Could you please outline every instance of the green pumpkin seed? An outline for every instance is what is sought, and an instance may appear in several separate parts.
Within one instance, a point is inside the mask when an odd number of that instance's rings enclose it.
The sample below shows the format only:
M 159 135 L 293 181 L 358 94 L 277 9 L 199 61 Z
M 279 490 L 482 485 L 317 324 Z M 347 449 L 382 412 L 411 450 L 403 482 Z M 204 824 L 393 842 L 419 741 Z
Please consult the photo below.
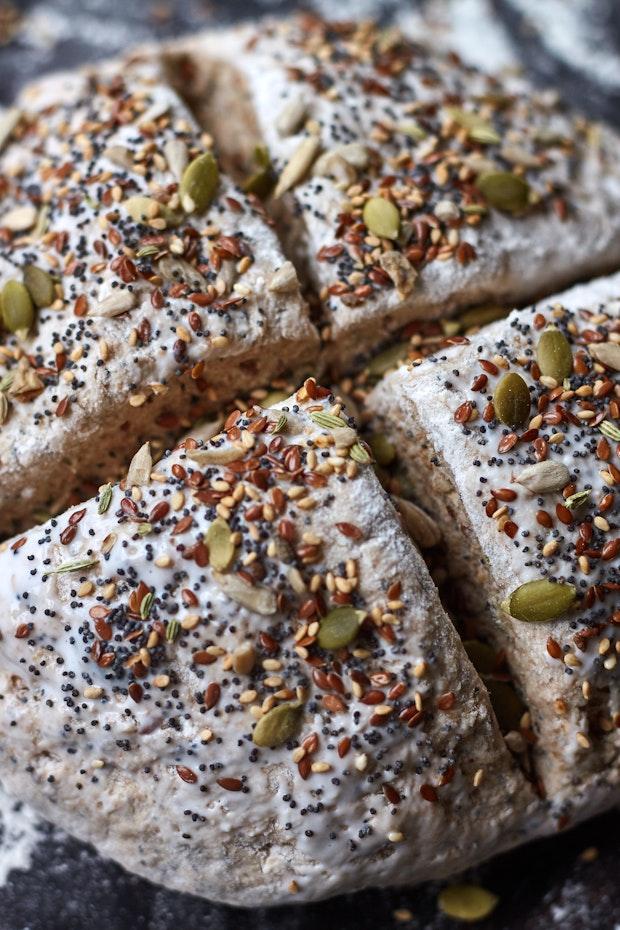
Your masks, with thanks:
M 277 705 L 270 710 L 260 718 L 252 734 L 253 742 L 260 747 L 267 748 L 279 746 L 287 742 L 295 736 L 299 729 L 304 705 L 300 702 L 292 702 Z
M 265 408 L 273 406 L 286 400 L 289 395 L 287 392 L 276 390 L 271 390 L 260 402 L 261 406 Z
M 467 134 L 469 138 L 482 144 L 500 144 L 501 138 L 492 125 L 478 114 L 471 111 L 466 111 L 456 107 L 447 107 L 446 111 L 452 120 L 458 125 L 467 130 Z
M 135 195 L 122 202 L 121 206 L 134 221 L 148 226 L 153 219 L 163 219 L 167 226 L 175 226 L 179 224 L 183 218 L 181 214 L 173 210 L 166 205 L 159 202 L 152 198 L 141 195 Z
M 400 231 L 400 214 L 396 206 L 391 202 L 382 197 L 372 197 L 366 203 L 363 210 L 363 220 L 369 231 L 378 237 L 393 240 L 397 239 Z
M 102 514 L 106 513 L 110 506 L 113 494 L 113 489 L 112 485 L 108 483 L 100 489 L 100 498 L 98 506 L 98 514 L 102 515 Z
M 438 904 L 441 911 L 449 917 L 453 919 L 471 923 L 479 921 L 489 916 L 497 906 L 499 898 L 490 892 L 478 886 L 472 885 L 460 884 L 446 887 L 439 893 Z
M 33 302 L 29 292 L 23 283 L 12 280 L 6 283 L 0 295 L 0 306 L 4 325 L 11 333 L 27 332 L 33 324 L 35 316 L 35 311 Z
M 567 339 L 561 331 L 554 327 L 549 327 L 541 335 L 536 349 L 537 363 L 543 376 L 553 378 L 559 385 L 572 374 L 573 367 L 573 357 L 570 345 Z
M 565 505 L 569 510 L 577 509 L 589 501 L 591 494 L 591 490 L 583 490 L 585 491 L 576 492 L 565 499 Z
M 55 293 L 54 282 L 51 276 L 45 271 L 33 265 L 28 265 L 24 267 L 23 276 L 24 283 L 36 307 L 41 308 L 49 307 L 55 300 Z
M 206 152 L 193 160 L 184 171 L 179 190 L 182 204 L 184 209 L 187 213 L 197 212 L 202 213 L 207 209 L 213 199 L 219 180 L 219 172 L 216 160 L 211 152 Z
M 242 189 L 247 193 L 252 193 L 262 199 L 266 199 L 270 195 L 274 188 L 276 183 L 276 176 L 273 170 L 270 159 L 268 150 L 266 146 L 256 146 L 254 153 L 254 160 L 258 167 L 255 171 L 248 176 L 242 184 Z
M 495 670 L 497 657 L 492 647 L 478 639 L 463 640 L 463 646 L 467 654 L 475 669 L 481 674 L 489 674 Z
M 484 681 L 489 693 L 492 707 L 499 724 L 500 730 L 504 733 L 519 729 L 522 716 L 528 709 L 521 699 L 513 685 L 508 682 L 485 677 Z
M 398 123 L 396 127 L 397 131 L 403 134 L 415 142 L 420 142 L 427 138 L 428 134 L 426 130 L 416 121 L 412 119 L 412 120 Z
M 493 402 L 496 416 L 503 423 L 513 428 L 522 426 L 527 420 L 530 412 L 531 400 L 529 390 L 524 379 L 516 373 L 511 372 L 504 375 L 497 385 L 493 397 Z
M 361 442 L 356 442 L 350 449 L 349 453 L 351 458 L 359 464 L 369 464 L 372 460 L 370 455 L 365 447 Z
M 479 176 L 476 183 L 478 188 L 490 205 L 503 212 L 517 214 L 525 210 L 528 205 L 530 192 L 529 184 L 522 178 L 509 172 L 492 171 L 486 172 Z
M 466 330 L 473 327 L 479 327 L 503 318 L 507 316 L 508 310 L 504 307 L 497 305 L 482 305 L 480 306 L 471 308 L 460 314 L 458 320 L 462 328 Z
M 386 467 L 390 465 L 396 457 L 396 448 L 384 434 L 375 434 L 370 438 L 369 443 L 373 453 L 375 460 L 379 466 Z
M 235 553 L 235 549 L 230 528 L 227 522 L 223 518 L 219 517 L 209 526 L 206 536 L 206 543 L 209 550 L 209 563 L 217 572 L 224 572 L 228 570 L 233 561 Z
M 367 369 L 368 374 L 373 378 L 381 378 L 389 371 L 397 367 L 407 358 L 409 347 L 409 342 L 401 342 L 389 347 L 372 358 L 368 364 Z
M 553 582 L 544 578 L 526 583 L 517 588 L 502 605 L 503 609 L 516 619 L 528 622 L 544 622 L 558 618 L 568 611 L 575 603 L 577 596 L 576 588 L 570 584 Z
M 321 620 L 317 640 L 320 647 L 327 650 L 337 650 L 348 646 L 358 635 L 360 624 L 366 616 L 366 612 L 350 607 L 340 607 L 331 611 Z

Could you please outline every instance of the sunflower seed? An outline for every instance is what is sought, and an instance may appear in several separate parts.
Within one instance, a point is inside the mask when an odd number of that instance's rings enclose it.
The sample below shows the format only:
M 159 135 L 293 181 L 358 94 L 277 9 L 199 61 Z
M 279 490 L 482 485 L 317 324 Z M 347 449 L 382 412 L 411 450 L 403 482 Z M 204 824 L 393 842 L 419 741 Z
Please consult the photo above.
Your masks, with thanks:
M 153 465 L 149 442 L 145 442 L 134 456 L 130 464 L 126 479 L 126 483 L 127 487 L 139 487 L 150 483 L 150 478 Z
M 277 609 L 277 602 L 275 593 L 267 588 L 260 586 L 247 584 L 236 575 L 232 574 L 221 574 L 214 571 L 213 578 L 226 596 L 252 611 L 265 616 L 274 614 Z
M 133 308 L 137 301 L 137 297 L 134 291 L 116 289 L 99 301 L 97 305 L 89 315 L 108 318 L 112 318 L 124 314 Z
M 349 162 L 336 152 L 332 151 L 323 154 L 315 163 L 312 170 L 313 176 L 324 177 L 332 179 L 336 185 L 340 186 L 344 189 L 354 183 L 357 178 L 357 172 Z
M 299 285 L 296 269 L 292 262 L 286 261 L 271 277 L 268 286 L 268 291 L 279 293 L 290 292 L 296 290 Z
M 380 254 L 379 261 L 379 265 L 388 275 L 392 281 L 400 297 L 407 297 L 414 289 L 418 274 L 406 257 L 400 252 L 393 250 L 389 250 Z
M 187 457 L 199 465 L 225 465 L 242 458 L 245 454 L 244 450 L 236 447 L 225 445 L 227 446 L 211 446 L 187 451 Z
M 408 533 L 420 548 L 432 548 L 441 542 L 442 534 L 436 522 L 421 508 L 412 502 L 395 496 L 394 501 L 397 509 L 401 514 Z
M 274 192 L 274 197 L 278 198 L 298 184 L 305 176 L 316 159 L 321 146 L 320 138 L 314 134 L 303 139 L 282 171 Z
M 593 344 L 588 346 L 589 353 L 595 360 L 609 368 L 616 371 L 620 371 L 620 344 L 608 342 Z
M 198 292 L 205 291 L 207 287 L 207 280 L 195 266 L 185 260 L 168 255 L 164 255 L 157 263 L 157 269 L 162 278 L 166 281 L 173 283 L 183 283 L 189 285 L 193 291 Z
M 543 494 L 558 491 L 565 487 L 570 482 L 570 473 L 567 467 L 562 463 L 545 460 L 526 467 L 521 472 L 514 480 L 525 487 L 533 494 Z
M 44 389 L 44 384 L 34 370 L 28 365 L 15 369 L 11 383 L 8 389 L 8 394 L 21 400 L 29 400 L 33 394 Z
M 134 162 L 133 153 L 125 147 L 120 145 L 115 145 L 109 147 L 104 150 L 103 155 L 114 164 L 127 170 L 131 170 L 134 166 Z
M 302 126 L 306 118 L 308 106 L 307 102 L 300 95 L 289 99 L 276 118 L 276 130 L 281 137 L 287 137 L 296 133 Z
M 188 164 L 188 149 L 186 143 L 179 139 L 169 139 L 162 149 L 170 170 L 179 183 Z
M 0 217 L 0 226 L 8 229 L 13 232 L 25 232 L 33 228 L 37 220 L 38 212 L 36 208 L 30 204 L 14 207 Z
M 235 551 L 232 534 L 228 523 L 222 518 L 218 517 L 209 527 L 206 536 L 206 543 L 209 550 L 209 563 L 217 572 L 226 572 L 230 567 L 234 559 Z

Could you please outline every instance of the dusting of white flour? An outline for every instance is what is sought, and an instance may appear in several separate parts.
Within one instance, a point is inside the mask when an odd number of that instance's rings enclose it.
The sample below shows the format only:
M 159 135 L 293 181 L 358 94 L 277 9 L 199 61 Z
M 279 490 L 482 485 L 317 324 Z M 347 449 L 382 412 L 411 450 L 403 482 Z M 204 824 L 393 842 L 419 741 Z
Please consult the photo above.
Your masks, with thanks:
M 42 825 L 33 811 L 21 802 L 10 798 L 4 791 L 0 784 L 0 888 L 5 884 L 11 871 L 15 869 L 29 869 L 32 852 L 41 838 Z

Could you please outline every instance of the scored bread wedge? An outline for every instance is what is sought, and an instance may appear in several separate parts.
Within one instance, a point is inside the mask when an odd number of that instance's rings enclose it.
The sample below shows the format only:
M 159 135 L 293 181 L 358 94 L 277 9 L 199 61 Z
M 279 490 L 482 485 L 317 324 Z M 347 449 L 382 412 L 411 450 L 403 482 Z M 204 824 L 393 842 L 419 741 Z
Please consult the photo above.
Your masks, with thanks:
M 308 379 L 298 393 L 274 407 L 230 414 L 223 432 L 207 439 L 189 438 L 155 464 L 147 444 L 136 453 L 123 484 L 103 487 L 94 499 L 2 546 L 0 571 L 5 579 L 0 627 L 0 779 L 41 813 L 139 874 L 171 887 L 242 906 L 313 900 L 369 886 L 398 885 L 446 875 L 551 828 L 545 807 L 516 767 L 500 736 L 484 689 L 442 607 L 426 569 L 377 479 L 366 447 L 358 438 L 351 419 L 330 391 Z
M 153 61 L 105 64 L 87 71 L 46 77 L 24 90 L 14 109 L 4 116 L 0 162 L 0 302 L 3 323 L 0 338 L 0 536 L 32 523 L 32 513 L 56 502 L 83 479 L 95 479 L 95 487 L 123 463 L 143 440 L 179 436 L 195 419 L 244 390 L 255 388 L 285 369 L 303 371 L 319 346 L 292 265 L 286 260 L 258 202 L 248 198 L 222 173 L 205 137 Z
M 322 300 L 325 349 L 333 368 L 342 371 L 411 320 L 444 317 L 459 309 L 488 301 L 511 306 L 555 291 L 589 275 L 615 270 L 620 262 L 620 182 L 617 135 L 563 108 L 554 93 L 538 90 L 522 79 L 496 79 L 462 63 L 457 57 L 398 32 L 367 22 L 336 23 L 308 15 L 206 33 L 174 44 L 165 53 L 170 78 L 216 138 L 232 167 L 242 165 L 249 185 L 269 193 L 269 158 L 273 172 L 272 201 L 293 258 L 311 279 Z M 253 165 L 255 145 L 267 146 Z
M 479 629 L 507 658 L 531 714 L 536 740 L 533 749 L 539 779 L 562 823 L 576 820 L 616 804 L 620 793 L 620 594 L 620 275 L 579 286 L 499 321 L 416 366 L 404 366 L 386 377 L 368 398 L 369 409 L 397 449 L 414 495 L 428 507 L 443 534 L 446 555 L 444 564 L 460 602 L 476 616 Z

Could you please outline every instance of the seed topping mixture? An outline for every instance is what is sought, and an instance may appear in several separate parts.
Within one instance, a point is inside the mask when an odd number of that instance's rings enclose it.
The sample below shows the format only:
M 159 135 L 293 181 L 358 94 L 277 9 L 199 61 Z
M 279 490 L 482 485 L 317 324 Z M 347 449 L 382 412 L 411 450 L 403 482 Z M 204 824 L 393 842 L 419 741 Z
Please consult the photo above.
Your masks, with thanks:
M 48 430 L 70 429 L 78 415 L 93 403 L 92 395 L 105 389 L 109 402 L 139 407 L 167 392 L 170 379 L 185 374 L 194 394 L 209 394 L 205 358 L 230 355 L 260 339 L 268 318 L 261 302 L 297 294 L 297 279 L 291 264 L 269 254 L 271 240 L 260 204 L 220 176 L 210 137 L 199 133 L 192 118 L 152 65 L 136 60 L 120 73 L 117 66 L 105 66 L 94 75 L 59 75 L 29 89 L 3 123 L 0 165 L 0 414 L 5 448 L 15 455 L 20 443 L 28 442 L 33 426 Z M 264 257 L 275 260 L 266 274 Z
M 569 310 L 559 304 L 512 313 L 507 321 L 466 340 L 467 347 L 453 352 L 454 367 L 442 384 L 453 420 L 477 449 L 470 476 L 461 475 L 469 494 L 499 537 L 501 549 L 518 567 L 501 609 L 519 622 L 550 624 L 544 661 L 564 664 L 566 674 L 580 676 L 584 701 L 592 697 L 594 684 L 608 688 L 619 667 L 620 525 L 619 521 L 620 469 L 620 327 L 616 302 L 595 309 Z M 620 725 L 617 690 L 608 715 L 598 720 L 605 733 Z M 582 731 L 575 735 L 581 749 L 591 748 L 590 738 Z M 429 362 L 448 361 L 449 355 L 437 355 Z M 569 622 L 553 626 L 561 618 Z
M 554 95 L 507 85 L 464 64 L 456 56 L 418 45 L 394 28 L 383 28 L 371 23 L 335 23 L 308 16 L 261 27 L 248 42 L 249 52 L 270 55 L 284 70 L 288 83 L 277 83 L 273 126 L 265 129 L 281 170 L 275 197 L 292 190 L 310 228 L 320 219 L 332 231 L 315 258 L 333 269 L 333 281 L 324 285 L 321 296 L 335 310 L 340 303 L 356 307 L 388 288 L 404 299 L 418 286 L 420 274 L 432 263 L 449 261 L 463 266 L 476 261 L 490 216 L 494 217 L 493 234 L 507 238 L 510 226 L 522 222 L 522 217 L 544 212 L 562 221 L 574 211 L 571 194 L 588 162 L 602 157 L 597 129 L 581 118 L 566 116 Z

